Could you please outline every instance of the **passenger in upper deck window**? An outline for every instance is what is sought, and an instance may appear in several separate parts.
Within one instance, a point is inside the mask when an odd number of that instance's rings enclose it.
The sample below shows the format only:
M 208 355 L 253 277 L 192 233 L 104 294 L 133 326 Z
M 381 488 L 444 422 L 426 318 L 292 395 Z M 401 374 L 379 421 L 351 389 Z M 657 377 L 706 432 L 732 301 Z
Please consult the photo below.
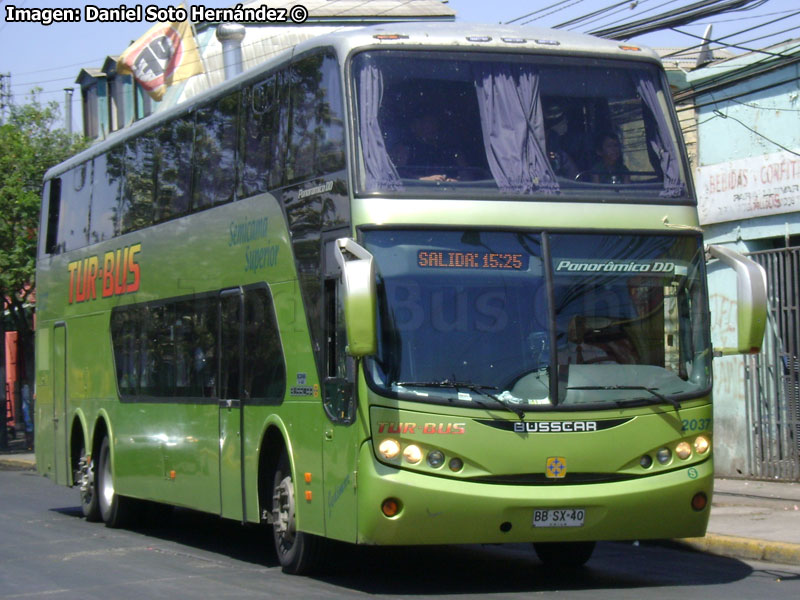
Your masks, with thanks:
M 593 182 L 613 184 L 622 183 L 630 183 L 630 170 L 624 165 L 620 141 L 616 133 L 606 131 L 597 136 L 595 144 L 595 152 L 598 158 L 591 170 Z

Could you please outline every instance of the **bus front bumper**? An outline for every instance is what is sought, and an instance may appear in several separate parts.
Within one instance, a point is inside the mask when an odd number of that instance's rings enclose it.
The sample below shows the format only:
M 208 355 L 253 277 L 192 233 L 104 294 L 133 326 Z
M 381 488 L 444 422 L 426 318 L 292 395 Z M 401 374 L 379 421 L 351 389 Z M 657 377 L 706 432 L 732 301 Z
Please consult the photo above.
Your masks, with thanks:
M 657 539 L 704 536 L 708 522 L 713 486 L 713 460 L 703 462 L 661 474 L 621 482 L 565 485 L 510 485 L 479 483 L 427 475 L 384 465 L 378 462 L 371 450 L 371 443 L 365 443 L 360 450 L 358 481 L 358 544 L 393 545 L 611 540 Z M 541 509 L 554 510 L 574 509 L 584 511 L 583 525 L 578 526 L 534 526 L 534 511 Z M 386 499 L 395 499 L 401 508 L 394 517 L 386 517 L 381 509 Z M 692 508 L 692 498 L 699 493 L 705 493 L 707 506 L 699 511 Z

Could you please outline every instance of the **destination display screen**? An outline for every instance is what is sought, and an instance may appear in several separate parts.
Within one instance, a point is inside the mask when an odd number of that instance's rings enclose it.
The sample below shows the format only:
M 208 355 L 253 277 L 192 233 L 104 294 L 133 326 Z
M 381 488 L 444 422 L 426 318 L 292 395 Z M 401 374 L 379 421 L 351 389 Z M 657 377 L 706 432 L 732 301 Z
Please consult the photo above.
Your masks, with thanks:
M 525 271 L 528 267 L 528 255 L 521 253 L 510 253 L 475 251 L 463 251 L 419 250 L 417 254 L 417 265 L 421 268 L 446 268 L 469 269 L 508 270 Z

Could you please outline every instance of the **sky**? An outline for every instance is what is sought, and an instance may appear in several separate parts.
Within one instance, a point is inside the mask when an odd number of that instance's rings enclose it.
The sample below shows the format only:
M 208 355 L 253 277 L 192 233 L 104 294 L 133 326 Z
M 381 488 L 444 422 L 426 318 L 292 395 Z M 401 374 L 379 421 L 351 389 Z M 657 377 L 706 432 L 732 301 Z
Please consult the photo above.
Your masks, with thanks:
M 8 22 L 6 5 L 24 9 L 66 7 L 79 8 L 83 16 L 88 2 L 28 0 L 0 0 L 0 75 L 10 75 L 10 90 L 15 103 L 27 102 L 31 88 L 40 87 L 40 101 L 57 101 L 63 107 L 66 87 L 73 87 L 73 130 L 81 131 L 79 87 L 74 82 L 82 67 L 101 67 L 107 55 L 118 55 L 134 40 L 143 34 L 151 25 L 144 22 L 110 23 L 55 23 L 47 26 L 36 23 Z M 774 38 L 754 40 L 748 45 L 759 49 L 775 42 L 800 37 L 800 16 L 789 16 L 799 10 L 795 0 L 765 0 L 760 6 L 747 11 L 729 13 L 678 28 L 684 33 L 664 31 L 635 38 L 636 43 L 657 47 L 689 47 L 699 42 L 688 34 L 702 36 L 708 23 L 714 23 L 713 37 L 717 37 L 749 29 L 753 31 L 726 40 L 742 43 L 760 35 L 779 32 Z M 519 20 L 518 25 L 532 19 L 531 25 L 552 27 L 617 3 L 617 0 L 450 0 L 449 5 L 457 13 L 457 20 L 467 22 L 504 23 L 535 11 L 535 15 Z M 618 21 L 643 18 L 685 6 L 697 0 L 632 0 L 594 23 L 580 25 L 574 30 L 583 32 Z M 229 7 L 235 5 L 235 0 L 203 0 L 191 2 L 211 8 Z M 136 0 L 107 1 L 95 0 L 92 5 L 102 7 L 136 6 Z M 169 1 L 145 0 L 143 6 L 156 5 L 162 7 L 178 6 L 180 0 Z M 782 21 L 753 30 L 756 25 L 782 17 L 789 17 Z

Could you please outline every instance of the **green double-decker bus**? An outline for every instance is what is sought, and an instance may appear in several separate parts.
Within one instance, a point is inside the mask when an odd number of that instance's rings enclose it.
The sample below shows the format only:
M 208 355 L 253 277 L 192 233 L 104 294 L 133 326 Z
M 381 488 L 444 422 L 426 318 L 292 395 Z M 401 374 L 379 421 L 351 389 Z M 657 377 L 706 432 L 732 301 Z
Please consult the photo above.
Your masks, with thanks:
M 689 169 L 663 70 L 654 52 L 614 42 L 542 29 L 406 23 L 333 34 L 306 41 L 205 93 L 132 125 L 49 171 L 44 183 L 37 279 L 37 466 L 58 484 L 78 487 L 85 517 L 115 527 L 131 522 L 148 500 L 271 527 L 280 563 L 286 572 L 305 573 L 319 561 L 328 539 L 378 545 L 531 542 L 545 562 L 583 564 L 597 541 L 704 535 L 713 491 L 711 359 L 705 260 L 722 258 L 739 276 L 738 346 L 728 352 L 757 352 L 765 321 L 764 274 L 743 256 L 703 245 Z

